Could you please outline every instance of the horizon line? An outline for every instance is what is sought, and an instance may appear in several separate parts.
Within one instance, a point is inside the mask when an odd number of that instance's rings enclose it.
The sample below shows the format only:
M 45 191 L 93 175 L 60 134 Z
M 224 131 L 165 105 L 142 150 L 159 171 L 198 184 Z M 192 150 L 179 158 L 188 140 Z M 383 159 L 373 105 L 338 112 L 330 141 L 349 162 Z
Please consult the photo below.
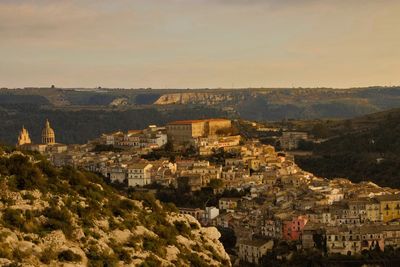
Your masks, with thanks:
M 368 86 L 342 87 L 319 86 L 315 87 L 294 86 L 282 87 L 270 87 L 266 86 L 258 87 L 204 87 L 192 87 L 194 88 L 186 87 L 176 87 L 178 88 L 170 87 L 161 88 L 143 87 L 100 87 L 102 86 L 94 87 L 82 87 L 78 86 L 74 87 L 66 87 L 50 86 L 48 87 L 40 86 L 10 87 L 6 87 L 4 86 L 0 87 L 0 90 L 18 90 L 41 89 L 52 89 L 71 90 L 75 90 L 79 89 L 84 90 L 150 90 L 212 90 L 260 90 L 264 89 L 269 90 L 276 90 L 299 89 L 322 89 L 345 90 L 363 89 L 380 88 L 396 88 L 400 87 L 400 85 L 372 85 Z

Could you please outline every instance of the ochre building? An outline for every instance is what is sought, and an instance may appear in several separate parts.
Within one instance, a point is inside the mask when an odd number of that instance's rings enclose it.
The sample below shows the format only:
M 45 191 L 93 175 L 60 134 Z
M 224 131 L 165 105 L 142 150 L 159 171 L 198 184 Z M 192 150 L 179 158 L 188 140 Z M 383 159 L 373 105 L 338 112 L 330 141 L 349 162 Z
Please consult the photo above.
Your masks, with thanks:
M 167 134 L 168 140 L 175 144 L 181 145 L 188 144 L 192 144 L 196 138 L 203 137 L 213 136 L 218 135 L 219 130 L 231 128 L 231 121 L 226 119 L 207 119 L 203 120 L 187 120 L 175 121 L 167 124 Z

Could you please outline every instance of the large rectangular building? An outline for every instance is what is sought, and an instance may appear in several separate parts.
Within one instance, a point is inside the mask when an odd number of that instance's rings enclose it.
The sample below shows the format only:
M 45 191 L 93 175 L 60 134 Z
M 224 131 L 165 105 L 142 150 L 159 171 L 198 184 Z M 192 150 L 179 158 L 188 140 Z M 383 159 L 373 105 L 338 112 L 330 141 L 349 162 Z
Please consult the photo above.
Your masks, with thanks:
M 281 148 L 284 150 L 293 150 L 298 148 L 301 140 L 308 140 L 308 134 L 305 132 L 283 132 L 282 135 L 279 140 L 280 142 Z
M 231 128 L 231 121 L 226 119 L 207 119 L 203 120 L 188 120 L 176 121 L 172 122 L 167 125 L 167 136 L 169 141 L 176 145 L 186 145 L 193 144 L 195 140 L 200 137 L 204 137 L 218 135 L 218 132 L 223 129 L 227 129 Z

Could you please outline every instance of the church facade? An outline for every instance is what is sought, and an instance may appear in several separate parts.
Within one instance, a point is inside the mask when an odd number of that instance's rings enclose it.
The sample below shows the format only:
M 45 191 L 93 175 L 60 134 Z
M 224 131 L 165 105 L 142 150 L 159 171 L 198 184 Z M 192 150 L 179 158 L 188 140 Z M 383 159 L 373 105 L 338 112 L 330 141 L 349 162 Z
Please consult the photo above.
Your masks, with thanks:
M 24 126 L 23 126 L 18 137 L 17 146 L 19 146 L 27 144 L 31 144 L 31 140 L 29 134 L 29 133 L 25 128 Z

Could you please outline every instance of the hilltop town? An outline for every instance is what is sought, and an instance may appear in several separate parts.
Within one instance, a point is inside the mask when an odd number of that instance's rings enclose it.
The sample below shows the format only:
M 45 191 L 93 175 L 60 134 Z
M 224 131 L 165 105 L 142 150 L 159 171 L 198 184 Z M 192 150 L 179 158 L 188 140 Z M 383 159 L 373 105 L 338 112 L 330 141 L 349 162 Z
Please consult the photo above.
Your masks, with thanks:
M 163 201 L 174 202 L 182 214 L 192 215 L 204 226 L 215 226 L 222 231 L 230 231 L 233 242 L 223 244 L 231 256 L 232 264 L 264 264 L 272 255 L 275 260 L 285 261 L 300 253 L 318 253 L 324 256 L 343 255 L 349 256 L 366 255 L 373 252 L 393 251 L 400 246 L 400 190 L 382 187 L 370 182 L 353 183 L 345 178 L 327 179 L 299 169 L 291 152 L 277 151 L 273 146 L 262 144 L 259 140 L 243 138 L 229 119 L 203 119 L 196 120 L 173 121 L 164 126 L 149 125 L 146 129 L 106 133 L 85 144 L 67 145 L 56 143 L 55 132 L 47 121 L 43 130 L 41 144 L 32 143 L 27 129 L 23 128 L 18 139 L 18 147 L 23 150 L 38 151 L 44 155 L 56 166 L 72 166 L 101 174 L 106 181 L 122 190 L 147 191 L 152 192 Z M 298 135 L 285 134 L 284 138 L 289 147 L 298 143 Z

